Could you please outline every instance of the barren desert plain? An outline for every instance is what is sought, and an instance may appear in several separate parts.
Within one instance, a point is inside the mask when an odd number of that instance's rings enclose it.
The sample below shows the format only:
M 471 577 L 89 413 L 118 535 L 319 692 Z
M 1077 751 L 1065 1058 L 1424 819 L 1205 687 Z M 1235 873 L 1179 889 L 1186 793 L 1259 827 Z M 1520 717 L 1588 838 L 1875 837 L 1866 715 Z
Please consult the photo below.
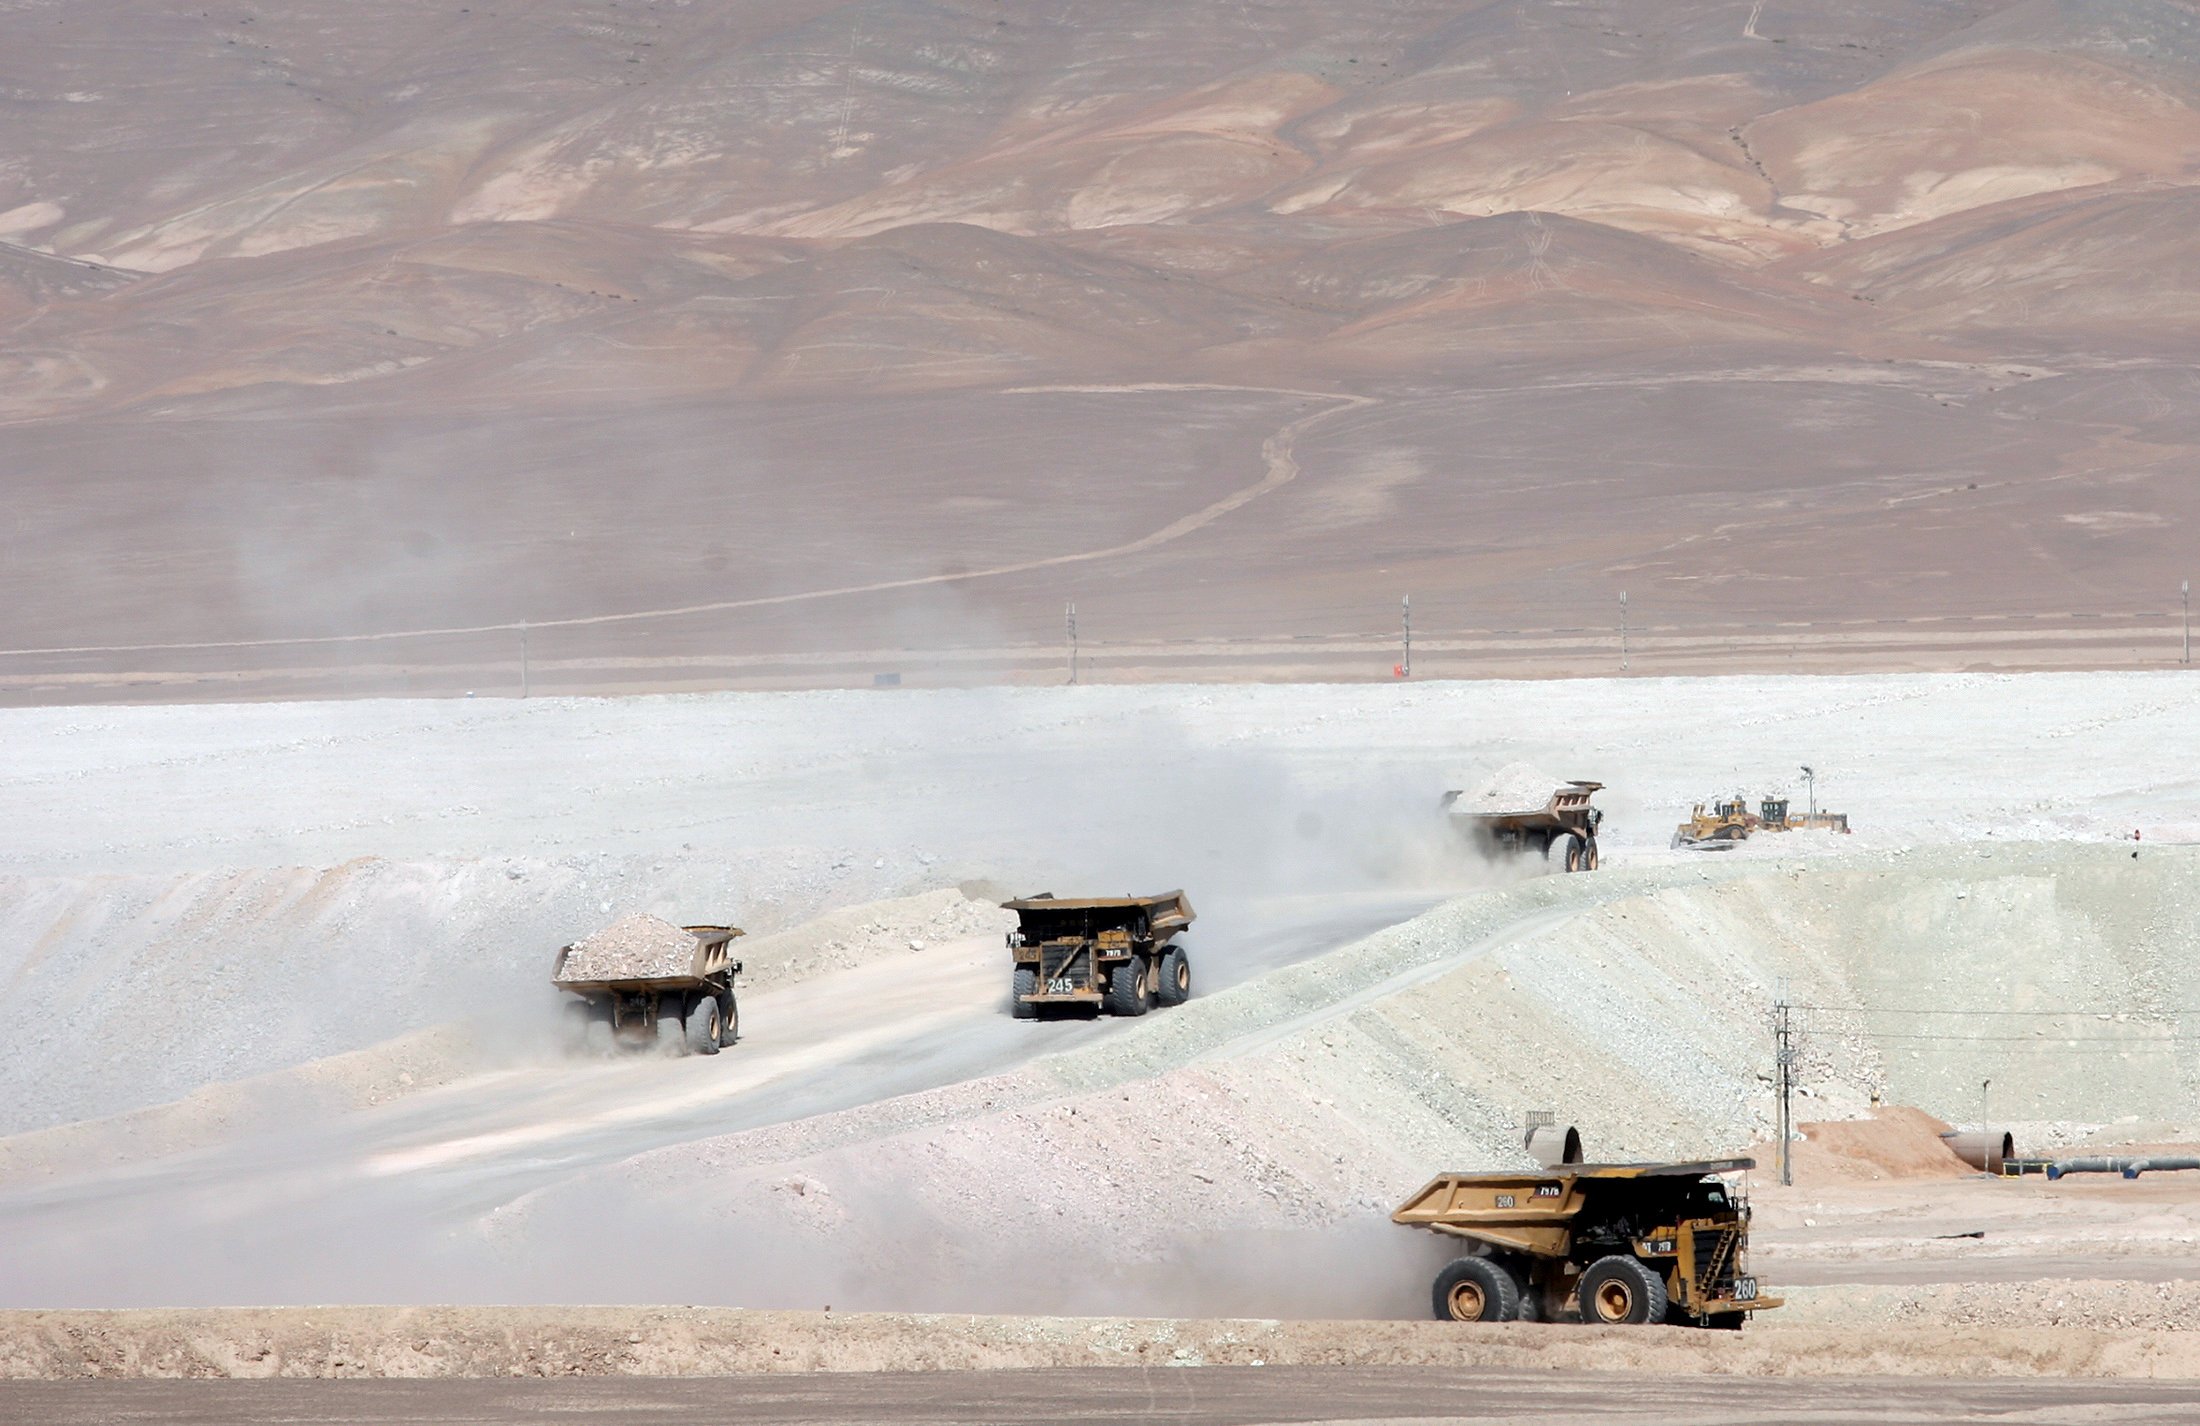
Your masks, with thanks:
M 0 1419 L 29 1421 L 1486 1422 L 2188 1421 L 2200 1416 L 2200 1173 L 1984 1175 L 1940 1135 L 1990 1125 L 2028 1159 L 2200 1155 L 2200 709 L 2187 622 L 2200 463 L 2200 7 L 2180 0 L 859 0 L 373 0 L 191 10 L 139 0 L 0 0 L 0 1306 Z M 1438 1171 L 1525 1168 L 1524 1115 L 1577 1126 L 1594 1161 L 1749 1157 L 1750 1269 L 1780 1302 L 1741 1329 L 1431 1320 L 1430 1279 L 1459 1248 L 1389 1215 Z M 561 1031 L 556 949 L 634 914 L 741 927 L 738 1036 L 712 1056 L 576 1047 Z M 1013 1016 L 1006 898 L 1182 889 L 1195 905 L 1192 998 L 1135 1018 Z M 1535 777 L 1604 783 L 1595 871 L 1479 847 L 1439 810 L 1442 793 Z M 1853 830 L 1766 831 L 1713 849 L 1674 844 L 1693 805 L 1739 793 L 1846 812 Z M 1793 1183 L 1778 1175 L 1778 1004 L 1793 1028 Z

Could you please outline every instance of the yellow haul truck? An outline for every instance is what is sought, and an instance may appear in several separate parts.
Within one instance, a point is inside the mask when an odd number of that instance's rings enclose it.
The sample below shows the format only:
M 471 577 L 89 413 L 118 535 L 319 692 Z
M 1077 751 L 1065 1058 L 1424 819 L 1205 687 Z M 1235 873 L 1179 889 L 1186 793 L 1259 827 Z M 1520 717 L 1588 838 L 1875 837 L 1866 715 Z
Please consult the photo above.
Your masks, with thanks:
M 1675 1164 L 1557 1165 L 1533 1172 L 1449 1173 L 1434 1178 L 1395 1211 L 1393 1221 L 1465 1240 L 1469 1254 L 1450 1262 L 1434 1279 L 1434 1317 L 1454 1321 L 1579 1320 L 1593 1324 L 1664 1323 L 1739 1330 L 1748 1313 L 1780 1305 L 1762 1294 L 1747 1265 L 1748 1207 L 1728 1178 L 1754 1167 L 1754 1160 L 1740 1158 Z
M 1144 1015 L 1151 1004 L 1176 1005 L 1190 998 L 1191 970 L 1186 950 L 1174 940 L 1196 917 L 1186 895 L 1180 890 L 1150 896 L 1071 899 L 1044 894 L 1002 903 L 1018 917 L 1018 928 L 1006 935 L 1014 963 L 1010 1009 L 1016 1018 L 1034 1018 L 1047 1008 L 1076 1008 L 1129 1016 Z

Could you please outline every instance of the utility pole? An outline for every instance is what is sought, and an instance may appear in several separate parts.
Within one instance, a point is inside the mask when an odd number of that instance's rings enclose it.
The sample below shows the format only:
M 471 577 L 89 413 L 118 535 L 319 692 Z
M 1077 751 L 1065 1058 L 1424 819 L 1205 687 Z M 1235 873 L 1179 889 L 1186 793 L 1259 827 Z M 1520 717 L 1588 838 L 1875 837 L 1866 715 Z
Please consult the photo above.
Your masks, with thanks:
M 1401 677 L 1410 678 L 1412 673 L 1411 656 L 1411 628 L 1410 595 L 1402 596 L 1402 624 L 1403 644 L 1400 671 Z
M 2189 665 L 2191 660 L 2190 613 L 2190 586 L 2189 579 L 2181 581 L 2181 595 L 2183 607 L 2183 649 L 2182 662 Z
M 1789 1002 L 1782 998 L 1774 1006 L 1774 1025 L 1778 1103 L 1778 1149 L 1780 1176 L 1782 1185 L 1792 1185 L 1791 1141 L 1792 1135 L 1792 1099 L 1794 1055 Z
M 528 624 L 523 619 L 519 626 L 519 645 L 522 680 L 521 696 L 523 700 L 530 696 L 530 678 L 528 644 Z
M 1815 774 L 1811 767 L 1804 765 L 1800 769 L 1806 784 L 1809 814 L 1812 819 L 1816 817 L 1815 789 Z
M 1621 622 L 1620 626 L 1622 667 L 1623 672 L 1628 670 L 1629 664 L 1628 631 L 1628 596 L 1626 590 L 1621 590 L 1619 598 Z
M 1981 1088 L 1981 1102 L 1980 1129 L 1982 1137 L 1987 1134 L 1989 1122 L 1988 1115 L 1988 1092 L 1990 1088 L 1991 1078 L 1982 1079 Z
M 1075 684 L 1078 680 L 1078 638 L 1076 609 L 1073 601 L 1066 605 L 1065 621 L 1068 650 L 1068 683 Z

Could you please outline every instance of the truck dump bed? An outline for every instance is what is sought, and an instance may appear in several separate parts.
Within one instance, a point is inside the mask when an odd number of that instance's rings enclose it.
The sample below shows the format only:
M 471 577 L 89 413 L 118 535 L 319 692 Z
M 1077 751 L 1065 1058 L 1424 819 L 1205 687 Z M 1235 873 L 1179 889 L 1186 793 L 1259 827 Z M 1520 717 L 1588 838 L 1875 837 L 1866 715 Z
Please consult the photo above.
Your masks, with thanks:
M 1182 889 L 1153 895 L 1109 898 L 1058 898 L 1046 893 L 1003 903 L 1004 908 L 1018 914 L 1020 929 L 1027 940 L 1040 941 L 1067 937 L 1092 937 L 1105 930 L 1134 929 L 1144 938 L 1160 941 L 1188 927 L 1197 916 Z
M 1513 798 L 1500 805 L 1499 800 L 1475 800 L 1460 791 L 1446 792 L 1442 807 L 1455 819 L 1493 830 L 1552 829 L 1577 829 L 1591 804 L 1592 795 L 1605 786 L 1599 781 L 1571 780 L 1547 790 L 1540 802 Z
M 574 992 L 617 990 L 630 993 L 650 988 L 694 988 L 728 971 L 730 942 L 744 933 L 738 928 L 719 926 L 681 927 L 653 916 L 635 914 L 559 950 L 552 973 L 555 985 Z
M 1674 1178 L 1692 1180 L 1755 1168 L 1754 1159 L 1737 1158 L 1686 1163 L 1620 1164 L 1563 1164 L 1539 1170 L 1441 1173 L 1406 1200 L 1393 1214 L 1393 1222 L 1445 1232 L 1565 1223 L 1579 1213 L 1589 1188 L 1598 1181 Z

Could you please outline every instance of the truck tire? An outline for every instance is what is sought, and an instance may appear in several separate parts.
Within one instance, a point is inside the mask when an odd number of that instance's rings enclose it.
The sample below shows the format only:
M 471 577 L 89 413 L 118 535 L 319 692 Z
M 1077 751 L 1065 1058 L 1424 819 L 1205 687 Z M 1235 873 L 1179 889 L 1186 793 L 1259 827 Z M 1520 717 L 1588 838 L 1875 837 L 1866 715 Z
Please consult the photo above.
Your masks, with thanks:
M 1559 871 L 1570 873 L 1579 870 L 1581 853 L 1581 841 L 1569 833 L 1551 839 L 1546 848 L 1546 859 Z
M 1520 1284 L 1505 1267 L 1485 1257 L 1462 1257 L 1451 1262 L 1435 1277 L 1431 1304 L 1437 1321 L 1509 1321 L 1518 1318 L 1521 1306 Z
M 1188 958 L 1183 948 L 1171 945 L 1160 960 L 1156 982 L 1156 998 L 1161 1005 L 1169 1006 L 1181 1005 L 1190 998 L 1191 980 Z
M 1585 872 L 1598 870 L 1599 861 L 1598 844 L 1593 836 L 1582 841 L 1580 849 L 1577 870 Z
M 739 1038 L 739 1015 L 737 999 L 729 990 L 720 1003 L 721 1021 L 718 1041 L 721 1047 L 733 1046 Z
M 1669 1298 L 1662 1277 L 1641 1260 L 1625 1255 L 1611 1255 L 1595 1261 L 1581 1276 L 1577 1300 L 1583 1322 L 1593 1325 L 1636 1325 L 1666 1321 Z
M 568 1055 L 581 1055 L 589 1049 L 589 1034 L 592 1018 L 592 1006 L 585 1001 L 569 1000 L 561 1009 L 560 1043 Z
M 1115 967 L 1110 976 L 1105 998 L 1105 1008 L 1109 1014 L 1121 1016 L 1138 1016 L 1147 1013 L 1149 972 L 1144 958 L 1134 955 Z
M 686 1048 L 680 997 L 669 996 L 660 1001 L 656 1027 L 656 1046 L 661 1051 L 676 1054 L 683 1053 Z
M 686 1046 L 691 1053 L 702 1055 L 715 1055 L 719 1050 L 723 1021 L 722 1008 L 715 997 L 706 997 L 698 1001 L 686 1018 Z
M 1012 982 L 1011 1015 L 1017 1019 L 1035 1019 L 1040 1007 L 1029 1002 L 1024 998 L 1037 991 L 1037 970 L 1029 967 L 1019 967 L 1014 971 Z

